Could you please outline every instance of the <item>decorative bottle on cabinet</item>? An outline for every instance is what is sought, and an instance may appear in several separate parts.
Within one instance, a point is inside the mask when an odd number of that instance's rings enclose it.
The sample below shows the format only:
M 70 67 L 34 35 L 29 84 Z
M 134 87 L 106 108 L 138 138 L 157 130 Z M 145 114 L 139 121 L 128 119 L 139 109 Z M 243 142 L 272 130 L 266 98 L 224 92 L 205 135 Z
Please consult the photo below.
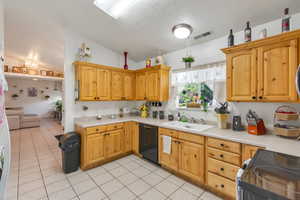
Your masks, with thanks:
M 252 34 L 251 33 L 250 22 L 248 21 L 246 25 L 246 27 L 244 31 L 245 37 L 245 42 L 250 42 L 251 40 Z
M 290 21 L 289 8 L 285 8 L 284 13 L 284 15 L 282 19 L 282 32 L 286 32 L 290 31 Z
M 230 33 L 228 37 L 228 47 L 234 46 L 234 38 L 233 31 L 234 30 L 230 29 Z

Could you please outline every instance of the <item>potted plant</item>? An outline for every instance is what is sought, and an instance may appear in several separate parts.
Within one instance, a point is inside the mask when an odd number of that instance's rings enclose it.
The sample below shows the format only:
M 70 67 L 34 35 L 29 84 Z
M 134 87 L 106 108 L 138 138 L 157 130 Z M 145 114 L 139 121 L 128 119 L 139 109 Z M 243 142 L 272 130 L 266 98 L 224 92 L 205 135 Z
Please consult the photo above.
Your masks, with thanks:
M 11 97 L 15 100 L 20 96 L 17 94 L 13 94 Z
M 187 69 L 191 68 L 191 63 L 195 61 L 194 57 L 190 56 L 186 56 L 188 57 L 183 57 L 182 60 L 185 64 L 185 66 Z
M 225 103 L 219 103 L 219 106 L 215 108 L 215 111 L 217 115 L 218 121 L 218 127 L 222 129 L 227 129 L 228 114 L 230 113 L 228 109 L 228 102 L 223 102 Z

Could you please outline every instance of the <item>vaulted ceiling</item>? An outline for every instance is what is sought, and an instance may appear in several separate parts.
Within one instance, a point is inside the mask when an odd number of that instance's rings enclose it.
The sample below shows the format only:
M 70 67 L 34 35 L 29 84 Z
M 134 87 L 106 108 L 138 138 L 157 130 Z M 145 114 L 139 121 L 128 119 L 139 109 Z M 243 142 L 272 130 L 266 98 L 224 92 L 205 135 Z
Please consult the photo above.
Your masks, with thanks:
M 177 39 L 172 35 L 171 30 L 173 25 L 184 22 L 193 26 L 194 30 L 193 36 L 212 30 L 213 34 L 207 38 L 193 41 L 193 44 L 199 43 L 222 36 L 227 34 L 230 28 L 239 31 L 243 29 L 246 21 L 250 20 L 252 25 L 256 25 L 280 18 L 284 8 L 290 7 L 292 13 L 300 12 L 300 0 L 253 0 L 249 1 L 237 0 L 139 0 L 136 5 L 118 20 L 114 19 L 95 7 L 92 0 L 53 0 L 49 1 L 33 0 L 5 0 L 5 46 L 7 55 L 22 58 L 26 58 L 32 51 L 37 52 L 39 56 L 39 60 L 47 65 L 63 67 L 64 41 L 64 28 L 66 27 L 108 48 L 118 52 L 126 50 L 129 52 L 130 58 L 136 61 L 140 61 L 144 59 L 148 56 L 154 56 L 161 52 L 165 53 L 180 49 L 185 47 L 185 42 Z

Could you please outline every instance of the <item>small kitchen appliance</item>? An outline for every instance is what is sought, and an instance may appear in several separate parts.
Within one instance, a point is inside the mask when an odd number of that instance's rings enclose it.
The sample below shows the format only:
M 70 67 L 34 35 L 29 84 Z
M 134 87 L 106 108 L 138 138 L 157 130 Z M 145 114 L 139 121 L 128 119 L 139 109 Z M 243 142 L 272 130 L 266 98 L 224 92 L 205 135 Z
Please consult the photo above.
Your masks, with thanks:
M 260 118 L 259 117 L 254 111 L 250 110 L 249 110 L 246 116 L 247 121 L 248 125 L 247 129 L 249 134 L 256 135 L 263 135 L 267 132 L 266 131 L 264 124 L 264 121 Z
M 237 115 L 233 116 L 233 121 L 232 130 L 237 131 L 241 131 L 245 129 L 243 127 L 242 124 L 241 116 Z

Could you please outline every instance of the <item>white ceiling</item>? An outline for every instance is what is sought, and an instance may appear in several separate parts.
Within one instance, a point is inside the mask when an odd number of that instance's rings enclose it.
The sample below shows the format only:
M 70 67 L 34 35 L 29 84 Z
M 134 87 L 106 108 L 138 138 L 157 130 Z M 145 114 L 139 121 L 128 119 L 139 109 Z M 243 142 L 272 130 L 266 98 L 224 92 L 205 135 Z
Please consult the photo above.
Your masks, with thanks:
M 252 25 L 256 25 L 280 18 L 285 7 L 290 7 L 292 13 L 300 12 L 300 0 L 211 0 L 207 1 L 203 0 L 139 0 L 140 2 L 124 16 L 117 20 L 107 15 L 93 5 L 93 0 L 53 0 L 49 1 L 33 0 L 5 0 L 5 44 L 7 55 L 18 57 L 27 57 L 31 51 L 37 52 L 39 56 L 39 60 L 45 64 L 59 67 L 63 67 L 64 42 L 63 27 L 67 27 L 89 38 L 106 47 L 118 52 L 128 51 L 131 58 L 136 61 L 144 60 L 148 56 L 155 56 L 161 51 L 164 53 L 180 49 L 185 47 L 185 42 L 174 38 L 171 32 L 172 25 L 184 22 L 193 26 L 195 35 L 208 31 L 212 31 L 213 35 L 201 40 L 194 41 L 193 43 L 199 43 L 228 34 L 228 30 L 232 28 L 236 31 L 243 30 L 246 21 L 250 20 Z

